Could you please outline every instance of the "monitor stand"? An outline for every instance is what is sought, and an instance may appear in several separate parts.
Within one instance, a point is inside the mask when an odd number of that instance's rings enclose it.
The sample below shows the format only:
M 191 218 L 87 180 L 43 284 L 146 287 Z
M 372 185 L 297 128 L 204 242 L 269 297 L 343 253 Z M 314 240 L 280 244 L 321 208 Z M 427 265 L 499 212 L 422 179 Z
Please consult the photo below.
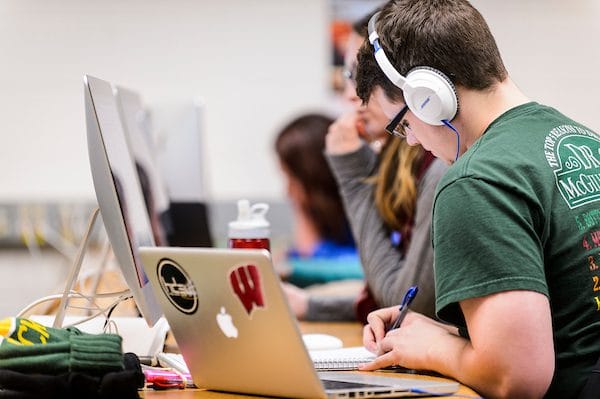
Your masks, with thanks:
M 54 300 L 60 297 L 60 302 L 55 316 L 49 315 L 30 315 L 30 319 L 46 326 L 51 326 L 55 328 L 62 328 L 66 320 L 68 325 L 76 325 L 83 331 L 88 333 L 97 334 L 104 332 L 111 324 L 116 328 L 115 332 L 123 337 L 123 351 L 133 352 L 141 356 L 154 356 L 163 350 L 169 326 L 164 317 L 159 319 L 153 327 L 149 327 L 142 317 L 110 316 L 110 309 L 102 309 L 89 316 L 67 316 L 66 313 L 70 299 L 73 295 L 73 289 L 79 277 L 82 265 L 99 212 L 99 207 L 92 209 L 89 219 L 87 229 L 83 236 L 75 258 L 69 272 L 63 293 L 59 295 L 53 295 L 36 301 L 20 311 L 17 317 L 24 317 L 30 310 L 43 301 Z M 107 243 L 102 252 L 98 275 L 92 283 L 92 292 L 88 299 L 90 303 L 90 309 L 94 307 L 94 299 L 102 297 L 118 297 L 117 301 L 113 303 L 112 308 L 121 300 L 131 297 L 131 293 L 129 289 L 118 292 L 98 294 L 100 275 L 106 266 L 110 252 L 110 244 Z M 107 321 L 101 321 L 97 317 L 103 313 L 107 313 Z M 106 323 L 110 317 L 110 324 Z
M 79 276 L 84 257 L 87 251 L 92 233 L 99 213 L 99 207 L 95 207 L 92 211 L 88 222 L 88 226 L 84 234 L 78 249 L 77 254 L 70 269 L 54 320 L 52 327 L 58 328 L 63 327 L 66 312 L 69 305 L 69 301 L 72 296 L 74 287 L 79 278 Z M 131 297 L 131 291 L 127 289 L 119 292 L 98 294 L 97 290 L 100 282 L 101 275 L 107 264 L 110 251 L 110 246 L 108 242 L 101 258 L 101 263 L 94 282 L 91 294 L 88 298 L 90 305 L 90 311 L 94 306 L 94 299 L 100 297 L 120 297 L 109 309 L 100 310 L 79 321 L 82 322 L 92 319 L 107 311 L 108 318 L 112 309 L 122 300 Z M 80 296 L 85 297 L 85 295 Z
M 88 222 L 88 226 L 80 243 L 77 254 L 69 273 L 61 299 L 59 305 L 53 324 L 53 327 L 58 328 L 62 327 L 62 326 L 68 305 L 70 294 L 78 278 L 85 253 L 89 244 L 89 240 L 99 213 L 99 207 L 95 207 L 92 211 Z

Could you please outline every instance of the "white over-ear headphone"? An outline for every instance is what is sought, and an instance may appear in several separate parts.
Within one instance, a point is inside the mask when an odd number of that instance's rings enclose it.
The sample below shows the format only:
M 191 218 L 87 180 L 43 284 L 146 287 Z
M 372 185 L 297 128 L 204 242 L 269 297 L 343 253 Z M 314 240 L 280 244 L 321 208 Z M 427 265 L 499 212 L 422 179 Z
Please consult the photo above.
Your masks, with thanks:
M 455 117 L 458 107 L 458 100 L 454 86 L 447 76 L 441 72 L 433 68 L 425 66 L 416 67 L 409 72 L 406 77 L 402 76 L 394 67 L 389 60 L 379 42 L 379 36 L 375 29 L 375 25 L 380 12 L 376 12 L 370 20 L 368 24 L 369 42 L 373 45 L 375 58 L 379 66 L 388 79 L 396 86 L 403 90 L 404 99 L 409 109 L 417 118 L 431 125 L 445 125 L 444 121 L 449 122 Z

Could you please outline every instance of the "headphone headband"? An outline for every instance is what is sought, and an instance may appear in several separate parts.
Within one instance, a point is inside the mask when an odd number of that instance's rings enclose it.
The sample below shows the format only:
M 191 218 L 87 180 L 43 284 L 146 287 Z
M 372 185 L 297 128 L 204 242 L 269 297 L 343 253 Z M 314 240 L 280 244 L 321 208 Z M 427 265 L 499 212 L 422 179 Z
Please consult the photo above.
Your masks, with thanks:
M 368 23 L 368 28 L 369 40 L 374 49 L 374 54 L 378 64 L 388 79 L 396 86 L 403 90 L 404 90 L 407 83 L 406 79 L 395 69 L 389 60 L 379 42 L 379 36 L 375 29 L 375 25 L 378 17 L 381 11 L 377 11 L 370 19 Z
M 399 73 L 389 60 L 380 44 L 379 36 L 376 30 L 376 23 L 381 11 L 377 11 L 370 19 L 368 25 L 369 42 L 374 47 L 374 56 L 378 65 L 384 74 L 392 83 L 403 91 L 405 101 L 411 112 L 420 119 L 431 125 L 443 125 L 445 121 L 450 121 L 455 117 L 458 107 L 458 101 L 453 84 L 443 73 L 433 68 L 424 66 L 415 68 L 405 77 Z

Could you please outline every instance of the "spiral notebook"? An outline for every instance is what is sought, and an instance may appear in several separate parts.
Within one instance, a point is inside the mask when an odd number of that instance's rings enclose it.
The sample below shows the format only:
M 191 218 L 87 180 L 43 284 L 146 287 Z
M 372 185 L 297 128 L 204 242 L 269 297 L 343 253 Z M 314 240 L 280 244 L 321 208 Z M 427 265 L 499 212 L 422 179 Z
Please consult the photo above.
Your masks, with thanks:
M 351 370 L 355 370 L 358 369 L 359 365 L 372 361 L 376 356 L 364 347 L 360 346 L 349 347 L 327 350 L 315 350 L 309 351 L 309 354 L 317 371 Z
M 309 354 L 313 362 L 315 370 L 320 371 L 353 370 L 358 369 L 359 365 L 366 363 L 374 359 L 375 355 L 368 351 L 366 348 L 357 346 L 326 350 L 310 350 Z M 189 370 L 182 355 L 177 353 L 159 353 L 157 356 L 159 363 L 164 367 L 172 367 L 183 373 L 189 373 Z

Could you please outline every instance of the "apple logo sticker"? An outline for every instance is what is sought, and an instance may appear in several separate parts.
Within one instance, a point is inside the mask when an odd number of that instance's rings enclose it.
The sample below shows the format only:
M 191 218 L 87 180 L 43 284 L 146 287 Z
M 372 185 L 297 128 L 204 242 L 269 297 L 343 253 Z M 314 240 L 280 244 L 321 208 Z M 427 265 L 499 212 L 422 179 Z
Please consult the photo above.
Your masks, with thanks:
M 194 286 L 191 280 L 182 268 L 175 262 L 167 258 L 162 258 L 157 265 L 157 270 L 158 280 L 162 290 L 171 303 L 181 312 L 189 315 L 194 314 L 198 308 L 198 297 Z
M 233 323 L 232 316 L 228 313 L 226 311 L 224 307 L 221 307 L 220 312 L 216 316 L 216 320 L 219 327 L 223 333 L 227 338 L 238 338 L 238 331 Z

